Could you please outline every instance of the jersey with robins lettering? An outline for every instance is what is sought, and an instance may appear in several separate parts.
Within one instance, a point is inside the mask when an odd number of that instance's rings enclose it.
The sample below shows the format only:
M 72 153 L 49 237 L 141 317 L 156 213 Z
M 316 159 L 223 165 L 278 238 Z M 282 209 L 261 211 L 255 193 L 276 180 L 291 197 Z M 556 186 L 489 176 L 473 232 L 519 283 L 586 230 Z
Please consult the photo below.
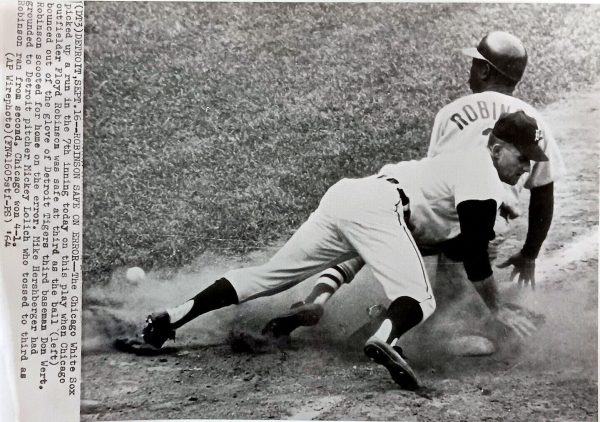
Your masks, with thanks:
M 552 132 L 538 111 L 526 102 L 511 96 L 493 91 L 486 91 L 459 98 L 441 109 L 436 116 L 432 130 L 428 154 L 429 158 L 446 152 L 461 151 L 477 146 L 486 145 L 490 135 L 481 134 L 486 129 L 493 128 L 494 124 L 503 112 L 513 112 L 522 110 L 531 117 L 535 118 L 542 135 L 539 143 L 549 160 L 545 162 L 533 162 L 530 173 L 518 184 L 528 189 L 545 185 L 555 181 L 564 173 L 565 169 L 564 163 Z

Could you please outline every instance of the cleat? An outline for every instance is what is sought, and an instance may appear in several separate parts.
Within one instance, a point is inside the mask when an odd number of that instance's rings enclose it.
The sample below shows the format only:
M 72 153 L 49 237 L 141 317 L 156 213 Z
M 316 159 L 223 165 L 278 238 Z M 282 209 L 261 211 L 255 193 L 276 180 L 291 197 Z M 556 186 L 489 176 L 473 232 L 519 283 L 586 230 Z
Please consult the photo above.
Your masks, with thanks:
M 142 337 L 144 342 L 158 349 L 160 349 L 167 340 L 175 340 L 175 330 L 171 324 L 169 315 L 165 312 L 158 313 L 154 313 L 148 316 L 146 320 L 146 325 L 142 331 Z
M 396 346 L 392 346 L 372 336 L 365 344 L 364 349 L 364 353 L 374 362 L 384 366 L 389 372 L 392 378 L 401 388 L 409 390 L 415 390 L 419 388 L 419 381 L 414 372 L 403 356 L 402 349 Z
M 314 303 L 310 303 L 298 302 L 293 305 L 288 313 L 270 320 L 265 326 L 262 331 L 262 334 L 271 336 L 275 338 L 289 336 L 291 332 L 301 326 L 312 326 L 317 324 L 324 313 L 324 309 L 322 305 Z
M 177 349 L 170 347 L 163 347 L 159 349 L 146 343 L 137 336 L 135 337 L 127 337 L 117 338 L 113 343 L 114 348 L 119 351 L 132 354 L 139 356 L 156 356 L 175 353 Z

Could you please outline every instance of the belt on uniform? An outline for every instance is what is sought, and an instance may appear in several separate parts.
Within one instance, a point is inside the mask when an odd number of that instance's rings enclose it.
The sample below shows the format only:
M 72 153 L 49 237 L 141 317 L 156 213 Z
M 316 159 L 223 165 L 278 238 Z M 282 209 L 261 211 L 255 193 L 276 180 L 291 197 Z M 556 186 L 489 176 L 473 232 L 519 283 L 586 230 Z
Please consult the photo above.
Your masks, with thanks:
M 410 217 L 411 213 L 410 206 L 410 201 L 408 197 L 405 193 L 402 188 L 396 187 L 399 194 L 401 203 L 402 204 L 404 221 L 408 224 Z M 389 177 L 385 175 L 380 175 L 376 178 L 382 179 L 392 184 L 396 185 L 400 184 L 398 180 L 392 177 Z

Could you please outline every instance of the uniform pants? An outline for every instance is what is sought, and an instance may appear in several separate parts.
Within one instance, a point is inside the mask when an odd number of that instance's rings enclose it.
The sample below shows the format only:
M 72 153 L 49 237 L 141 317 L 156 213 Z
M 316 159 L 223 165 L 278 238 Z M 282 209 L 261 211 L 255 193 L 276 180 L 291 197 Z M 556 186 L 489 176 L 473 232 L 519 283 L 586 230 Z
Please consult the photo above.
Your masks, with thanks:
M 266 263 L 260 266 L 237 269 L 223 275 L 235 288 L 240 303 L 259 297 L 275 294 L 288 288 L 325 269 L 358 255 L 368 264 L 381 286 L 390 301 L 405 295 L 420 302 L 425 320 L 435 309 L 435 301 L 422 258 L 414 240 L 403 220 L 403 212 L 398 186 L 383 179 L 374 176 L 361 179 L 343 179 L 332 186 L 323 197 L 318 207 L 279 251 Z

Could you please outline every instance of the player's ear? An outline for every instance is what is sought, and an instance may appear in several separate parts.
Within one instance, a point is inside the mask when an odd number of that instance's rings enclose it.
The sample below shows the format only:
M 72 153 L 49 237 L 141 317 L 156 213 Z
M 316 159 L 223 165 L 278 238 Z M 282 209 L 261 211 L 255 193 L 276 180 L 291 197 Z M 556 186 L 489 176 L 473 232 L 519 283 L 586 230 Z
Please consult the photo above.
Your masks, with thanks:
M 486 62 L 483 62 L 482 66 L 480 66 L 479 71 L 479 75 L 480 79 L 485 81 L 489 79 L 492 72 L 492 69 L 490 64 Z
M 503 147 L 504 146 L 499 143 L 493 143 L 489 148 L 491 155 L 494 160 L 497 160 L 500 156 L 502 152 Z

